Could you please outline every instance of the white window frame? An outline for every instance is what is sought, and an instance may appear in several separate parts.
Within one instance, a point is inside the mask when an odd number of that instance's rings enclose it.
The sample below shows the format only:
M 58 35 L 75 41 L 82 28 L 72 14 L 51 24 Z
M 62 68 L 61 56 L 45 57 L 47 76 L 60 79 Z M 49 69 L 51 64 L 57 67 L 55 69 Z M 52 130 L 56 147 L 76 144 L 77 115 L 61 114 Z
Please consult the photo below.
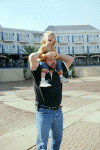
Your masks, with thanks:
M 93 42 L 98 41 L 98 38 L 96 34 L 94 35 L 92 34 L 87 36 L 89 36 L 89 42 Z
M 3 32 L 3 36 L 4 40 L 11 41 L 9 40 L 14 41 L 14 36 L 12 32 Z
M 8 49 L 8 45 L 6 43 L 4 46 L 3 44 L 4 53 L 8 53 L 9 52 Z
M 13 47 L 13 45 L 9 45 L 5 44 L 3 46 L 4 50 L 4 54 L 5 53 L 17 54 L 17 48 Z
M 62 36 L 64 35 L 61 36 L 60 34 L 59 39 L 59 43 L 63 42 L 68 43 L 68 36 Z
M 77 54 L 83 54 L 83 50 L 82 46 L 74 46 L 74 53 Z
M 69 52 L 68 46 L 64 47 L 65 46 L 60 46 L 59 49 L 61 54 L 69 54 L 69 53 L 68 50 Z
M 89 46 L 89 53 L 98 53 L 98 50 L 97 45 L 93 45 Z
M 42 36 L 40 35 L 34 35 L 34 42 L 36 42 L 40 43 L 42 39 Z
M 83 42 L 83 38 L 82 35 L 76 35 L 72 36 L 74 37 L 74 42 Z
M 22 42 L 28 42 L 29 41 L 29 37 L 28 34 L 24 33 L 26 34 L 20 33 L 19 34 L 19 41 Z

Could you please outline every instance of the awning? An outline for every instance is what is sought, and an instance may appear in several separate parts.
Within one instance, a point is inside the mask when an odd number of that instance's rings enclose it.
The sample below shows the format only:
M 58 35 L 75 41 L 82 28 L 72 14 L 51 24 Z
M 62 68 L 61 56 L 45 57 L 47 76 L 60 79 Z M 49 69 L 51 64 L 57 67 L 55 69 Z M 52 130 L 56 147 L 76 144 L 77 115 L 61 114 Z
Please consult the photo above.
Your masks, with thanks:
M 100 55 L 92 55 L 91 57 L 93 58 L 94 57 L 100 57 Z
M 87 58 L 87 56 L 75 56 L 75 58 Z
M 1 58 L 3 58 L 7 59 L 7 57 L 2 55 L 0 55 Z
M 28 59 L 28 56 L 24 56 L 24 57 L 21 58 L 23 59 Z

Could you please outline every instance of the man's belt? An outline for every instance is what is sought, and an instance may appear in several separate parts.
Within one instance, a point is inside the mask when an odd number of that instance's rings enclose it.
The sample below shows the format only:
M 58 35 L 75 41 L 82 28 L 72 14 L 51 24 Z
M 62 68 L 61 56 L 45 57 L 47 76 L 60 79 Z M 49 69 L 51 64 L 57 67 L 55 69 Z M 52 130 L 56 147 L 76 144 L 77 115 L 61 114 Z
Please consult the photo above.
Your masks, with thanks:
M 48 109 L 54 111 L 59 109 L 63 106 L 51 107 L 47 106 L 39 105 L 39 109 L 40 108 Z

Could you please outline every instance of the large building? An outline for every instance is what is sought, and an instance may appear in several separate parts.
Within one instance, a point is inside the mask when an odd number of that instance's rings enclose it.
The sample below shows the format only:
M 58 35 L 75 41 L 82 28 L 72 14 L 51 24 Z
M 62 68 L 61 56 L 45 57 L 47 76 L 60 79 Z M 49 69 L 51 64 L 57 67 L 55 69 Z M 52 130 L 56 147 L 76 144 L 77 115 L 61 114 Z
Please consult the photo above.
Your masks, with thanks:
M 58 53 L 66 54 L 74 56 L 76 58 L 75 61 L 75 65 L 80 64 L 88 65 L 87 64 L 90 59 L 90 64 L 93 62 L 92 59 L 96 57 L 96 58 L 94 61 L 95 63 L 100 65 L 99 63 L 100 61 L 99 55 L 100 53 L 100 30 L 97 29 L 89 25 L 70 25 L 68 26 L 50 26 L 44 31 L 34 31 L 17 29 L 9 28 L 5 28 L 1 26 L 0 27 L 0 67 L 27 67 L 27 59 L 22 59 L 22 58 L 27 55 L 22 51 L 20 50 L 24 50 L 23 47 L 23 45 L 40 46 L 40 43 L 43 33 L 47 31 L 52 31 L 55 33 L 57 40 L 56 49 Z
M 1 57 L 0 62 L 0 67 L 26 67 L 27 65 L 27 61 L 25 58 L 23 61 L 22 57 L 27 55 L 24 52 L 23 44 L 24 45 L 28 45 L 35 46 L 33 45 L 39 46 L 40 44 L 41 37 L 43 34 L 43 32 L 39 31 L 35 31 L 25 30 L 9 28 L 3 28 L 1 25 L 0 28 L 0 53 Z

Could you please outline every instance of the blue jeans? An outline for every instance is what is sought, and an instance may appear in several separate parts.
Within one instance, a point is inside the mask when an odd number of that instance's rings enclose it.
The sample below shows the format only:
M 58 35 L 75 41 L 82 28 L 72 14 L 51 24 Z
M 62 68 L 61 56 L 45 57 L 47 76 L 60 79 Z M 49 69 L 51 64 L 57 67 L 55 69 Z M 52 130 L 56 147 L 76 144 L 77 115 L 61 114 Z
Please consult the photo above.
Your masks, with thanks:
M 56 66 L 57 72 L 63 69 L 62 68 L 62 67 L 60 62 L 57 62 L 57 68 Z M 40 63 L 42 66 L 42 68 L 47 69 L 48 69 L 48 67 L 46 63 L 42 62 Z
M 51 145 L 50 150 L 58 150 L 60 149 L 60 145 L 62 140 L 63 130 L 63 115 L 62 110 L 60 107 L 58 110 L 54 111 L 48 109 L 40 108 L 39 109 L 36 113 L 36 118 L 37 134 L 37 150 L 47 150 L 47 144 L 49 136 L 49 132 L 51 129 Z

